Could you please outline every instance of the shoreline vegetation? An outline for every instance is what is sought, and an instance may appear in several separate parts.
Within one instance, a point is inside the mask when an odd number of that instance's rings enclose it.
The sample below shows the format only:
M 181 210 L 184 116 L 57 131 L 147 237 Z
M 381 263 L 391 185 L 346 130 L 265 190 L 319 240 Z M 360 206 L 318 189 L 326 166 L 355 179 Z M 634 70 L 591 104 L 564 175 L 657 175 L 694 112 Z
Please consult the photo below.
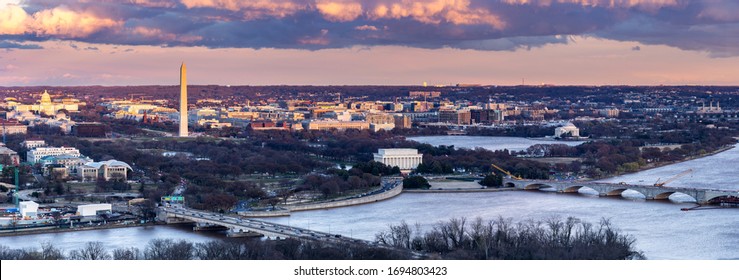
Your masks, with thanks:
M 25 228 L 21 230 L 0 230 L 0 237 L 29 235 L 53 233 L 73 232 L 80 231 L 102 230 L 109 229 L 127 228 L 136 227 L 141 227 L 161 225 L 165 225 L 164 223 L 150 222 L 145 223 L 109 223 L 102 225 L 89 226 L 79 227 L 75 227 L 71 228 L 67 227 L 63 228 L 59 227 L 54 227 L 56 225 L 51 225 L 42 227 L 38 229 L 30 228 Z M 53 227 L 55 228 L 47 228 L 49 227 Z
M 660 163 L 650 166 L 645 166 L 634 172 L 628 172 L 620 174 L 609 176 L 603 178 L 595 179 L 593 180 L 604 180 L 620 176 L 636 173 L 642 172 L 648 170 L 667 166 L 698 159 L 718 154 L 729 150 L 739 146 L 739 144 L 734 144 L 732 145 L 727 145 L 719 148 L 713 151 L 698 155 L 686 157 L 686 158 L 665 163 Z

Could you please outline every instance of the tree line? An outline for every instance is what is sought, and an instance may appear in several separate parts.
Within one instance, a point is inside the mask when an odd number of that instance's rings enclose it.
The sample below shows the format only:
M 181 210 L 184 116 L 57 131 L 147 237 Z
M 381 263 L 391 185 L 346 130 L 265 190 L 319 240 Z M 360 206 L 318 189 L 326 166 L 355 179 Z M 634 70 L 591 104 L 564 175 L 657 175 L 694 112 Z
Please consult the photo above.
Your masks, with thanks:
M 571 217 L 564 220 L 554 218 L 543 221 L 531 221 L 516 223 L 502 217 L 495 220 L 484 220 L 480 218 L 470 221 L 464 218 L 453 218 L 445 222 L 439 222 L 426 231 L 421 230 L 419 225 L 411 226 L 404 222 L 394 225 L 390 225 L 388 230 L 377 234 L 376 239 L 379 243 L 399 248 L 418 251 L 433 255 L 443 259 L 473 259 L 538 260 L 557 259 L 580 260 L 607 260 L 644 259 L 643 254 L 634 248 L 635 239 L 613 227 L 608 220 L 604 219 L 596 226 Z
M 517 154 L 538 157 L 577 157 L 581 159 L 570 164 L 557 163 L 551 168 L 555 171 L 562 172 L 584 173 L 592 178 L 596 178 L 629 172 L 635 172 L 646 166 L 652 166 L 682 160 L 687 158 L 706 154 L 736 143 L 735 131 L 724 129 L 720 130 L 708 128 L 704 125 L 692 124 L 666 124 L 661 127 L 670 129 L 658 133 L 622 132 L 627 138 L 620 139 L 616 138 L 589 141 L 576 146 L 570 146 L 562 144 L 536 144 Z M 677 145 L 677 147 L 665 149 L 648 145 L 662 143 Z M 609 125 L 597 127 L 610 127 Z
M 406 259 L 410 258 L 410 253 L 402 251 L 376 247 L 359 243 L 339 246 L 317 242 L 291 239 L 268 241 L 262 241 L 258 239 L 238 239 L 218 240 L 196 243 L 185 240 L 163 239 L 154 239 L 149 241 L 143 249 L 135 247 L 126 247 L 109 250 L 102 241 L 88 242 L 80 248 L 66 252 L 50 243 L 42 243 L 41 248 L 12 249 L 5 245 L 0 245 L 0 259 L 5 260 L 373 260 Z

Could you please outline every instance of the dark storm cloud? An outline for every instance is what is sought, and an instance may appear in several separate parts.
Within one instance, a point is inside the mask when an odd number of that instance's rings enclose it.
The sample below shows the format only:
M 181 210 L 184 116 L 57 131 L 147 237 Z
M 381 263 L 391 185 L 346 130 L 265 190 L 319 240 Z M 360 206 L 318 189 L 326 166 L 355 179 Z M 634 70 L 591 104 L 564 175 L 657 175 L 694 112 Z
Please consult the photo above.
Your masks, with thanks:
M 0 49 L 42 49 L 42 47 L 38 45 L 34 44 L 24 44 L 7 40 L 0 40 Z
M 494 51 L 524 49 L 550 44 L 567 44 L 567 35 L 584 35 L 616 40 L 672 46 L 687 50 L 706 51 L 715 56 L 739 56 L 739 5 L 736 1 L 720 0 L 693 1 L 683 0 L 504 0 L 493 1 L 471 0 L 430 0 L 422 1 L 382 0 L 261 0 L 247 1 L 225 0 L 181 0 L 75 1 L 27 0 L 24 7 L 0 7 L 0 39 L 39 41 L 58 39 L 69 39 L 92 43 L 136 45 L 266 48 L 318 49 L 360 46 L 395 45 L 425 48 L 441 48 L 445 47 Z M 71 23 L 65 19 L 77 19 Z

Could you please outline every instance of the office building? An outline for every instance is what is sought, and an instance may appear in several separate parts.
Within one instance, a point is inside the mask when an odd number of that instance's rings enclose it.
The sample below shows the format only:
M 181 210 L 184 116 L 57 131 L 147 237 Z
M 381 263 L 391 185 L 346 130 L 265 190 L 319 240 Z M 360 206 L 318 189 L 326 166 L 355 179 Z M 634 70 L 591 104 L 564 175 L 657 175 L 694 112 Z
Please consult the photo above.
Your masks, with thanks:
M 127 163 L 115 160 L 106 160 L 108 161 L 96 162 L 91 162 L 84 165 L 80 167 L 82 181 L 96 181 L 98 178 L 102 178 L 106 180 L 116 179 L 117 180 L 127 180 L 127 171 L 132 170 L 132 169 Z
M 69 147 L 37 147 L 33 149 L 26 152 L 27 153 L 26 161 L 30 163 L 36 163 L 41 162 L 41 159 L 47 156 L 52 156 L 67 155 L 79 157 L 81 155 L 78 149 Z

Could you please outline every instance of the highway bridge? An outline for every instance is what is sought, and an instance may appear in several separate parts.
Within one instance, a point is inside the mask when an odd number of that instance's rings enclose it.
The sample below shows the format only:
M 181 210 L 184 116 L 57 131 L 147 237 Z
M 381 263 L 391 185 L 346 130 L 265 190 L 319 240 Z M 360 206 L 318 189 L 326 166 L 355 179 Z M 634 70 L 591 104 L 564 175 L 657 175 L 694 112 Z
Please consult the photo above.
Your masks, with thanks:
M 734 196 L 739 198 L 739 191 L 721 190 L 690 188 L 681 188 L 661 186 L 645 185 L 638 185 L 622 183 L 608 183 L 589 181 L 563 181 L 541 180 L 532 180 L 524 179 L 520 180 L 509 178 L 505 178 L 503 184 L 507 187 L 513 187 L 524 190 L 535 190 L 551 188 L 561 193 L 576 193 L 582 188 L 589 188 L 598 192 L 599 196 L 621 196 L 624 191 L 631 190 L 641 193 L 648 200 L 668 200 L 669 196 L 675 193 L 682 193 L 695 199 L 698 204 L 710 204 L 717 198 Z
M 158 219 L 170 223 L 195 223 L 226 227 L 232 232 L 245 234 L 250 233 L 261 235 L 268 238 L 279 239 L 294 238 L 313 241 L 336 243 L 347 243 L 360 244 L 372 246 L 385 247 L 377 243 L 359 239 L 350 238 L 345 236 L 279 224 L 263 221 L 231 216 L 209 212 L 177 207 L 160 207 L 158 210 Z

